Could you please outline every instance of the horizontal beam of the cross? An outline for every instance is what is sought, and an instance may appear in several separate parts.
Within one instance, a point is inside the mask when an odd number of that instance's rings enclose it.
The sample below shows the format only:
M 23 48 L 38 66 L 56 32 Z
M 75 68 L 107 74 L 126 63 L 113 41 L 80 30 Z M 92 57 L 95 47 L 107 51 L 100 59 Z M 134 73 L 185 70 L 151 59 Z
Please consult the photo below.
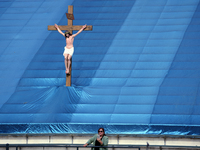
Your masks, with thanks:
M 74 25 L 72 26 L 66 26 L 62 25 L 64 26 L 59 25 L 58 28 L 59 26 L 60 30 L 80 30 L 83 26 Z M 58 30 L 54 27 L 56 26 L 50 25 L 48 25 L 48 30 Z M 87 25 L 85 29 L 83 30 L 92 30 L 92 25 Z

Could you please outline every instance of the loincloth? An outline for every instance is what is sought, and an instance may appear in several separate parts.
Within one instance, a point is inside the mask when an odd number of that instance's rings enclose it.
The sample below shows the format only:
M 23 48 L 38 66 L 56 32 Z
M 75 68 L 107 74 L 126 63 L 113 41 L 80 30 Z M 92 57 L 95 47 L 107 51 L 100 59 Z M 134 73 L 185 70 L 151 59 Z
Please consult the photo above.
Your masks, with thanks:
M 74 47 L 73 47 L 69 49 L 65 47 L 64 48 L 63 56 L 66 54 L 68 54 L 72 56 L 74 52 Z

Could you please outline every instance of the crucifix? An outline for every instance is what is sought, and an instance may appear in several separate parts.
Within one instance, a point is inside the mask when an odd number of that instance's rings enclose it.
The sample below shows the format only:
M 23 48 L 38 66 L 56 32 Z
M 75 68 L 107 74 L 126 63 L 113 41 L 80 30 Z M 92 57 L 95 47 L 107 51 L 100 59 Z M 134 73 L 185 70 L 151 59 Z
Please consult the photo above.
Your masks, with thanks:
M 67 30 L 72 34 L 73 31 L 75 30 L 79 30 L 83 27 L 82 26 L 76 25 L 73 26 L 73 22 L 74 18 L 73 13 L 73 7 L 74 6 L 70 5 L 68 7 L 68 13 L 66 13 L 66 14 L 68 21 L 68 25 L 66 26 L 62 25 L 62 26 L 59 25 L 60 30 Z M 66 75 L 66 86 L 71 86 L 71 69 L 72 61 L 71 59 L 71 63 L 69 71 L 69 75 Z M 55 26 L 53 25 L 48 25 L 48 30 L 57 30 Z M 83 30 L 92 30 L 92 25 L 87 25 L 87 27 Z

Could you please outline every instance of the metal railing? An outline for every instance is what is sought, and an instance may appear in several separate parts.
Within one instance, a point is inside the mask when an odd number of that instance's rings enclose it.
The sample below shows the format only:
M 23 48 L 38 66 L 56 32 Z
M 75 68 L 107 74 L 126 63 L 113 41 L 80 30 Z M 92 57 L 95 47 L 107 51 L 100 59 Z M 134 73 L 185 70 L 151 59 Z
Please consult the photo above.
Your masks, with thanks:
M 191 149 L 200 150 L 200 146 L 186 146 L 170 145 L 149 145 L 147 142 L 147 145 L 116 145 L 100 146 L 91 146 L 83 147 L 83 145 L 81 144 L 0 144 L 0 147 L 4 147 L 7 149 L 5 150 L 9 150 L 10 147 L 16 147 L 16 150 L 18 150 L 18 148 L 25 147 L 67 147 L 65 148 L 69 147 L 73 147 L 77 149 L 78 150 L 80 149 L 78 148 L 91 148 L 95 147 L 108 148 L 113 148 L 111 149 L 118 148 L 132 148 L 140 150 L 142 148 L 140 147 L 145 148 L 147 149 L 145 150 L 147 150 L 151 147 L 162 149 L 163 148 L 184 149 Z
M 10 147 L 16 147 L 16 150 L 18 150 L 19 147 L 73 147 L 77 149 L 78 150 L 80 149 L 78 148 L 92 148 L 96 147 L 103 148 L 134 148 L 140 150 L 140 147 L 139 146 L 131 145 L 116 145 L 100 146 L 91 146 L 83 147 L 83 145 L 75 144 L 0 144 L 0 147 L 6 147 L 6 150 L 9 150 Z

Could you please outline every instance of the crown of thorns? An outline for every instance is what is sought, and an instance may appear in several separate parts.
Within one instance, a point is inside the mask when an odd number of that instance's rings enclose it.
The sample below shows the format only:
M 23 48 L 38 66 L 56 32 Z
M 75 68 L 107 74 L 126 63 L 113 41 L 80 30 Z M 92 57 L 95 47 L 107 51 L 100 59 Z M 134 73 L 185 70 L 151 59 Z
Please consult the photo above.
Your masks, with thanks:
M 68 31 L 66 31 L 65 34 L 70 34 L 70 32 Z

